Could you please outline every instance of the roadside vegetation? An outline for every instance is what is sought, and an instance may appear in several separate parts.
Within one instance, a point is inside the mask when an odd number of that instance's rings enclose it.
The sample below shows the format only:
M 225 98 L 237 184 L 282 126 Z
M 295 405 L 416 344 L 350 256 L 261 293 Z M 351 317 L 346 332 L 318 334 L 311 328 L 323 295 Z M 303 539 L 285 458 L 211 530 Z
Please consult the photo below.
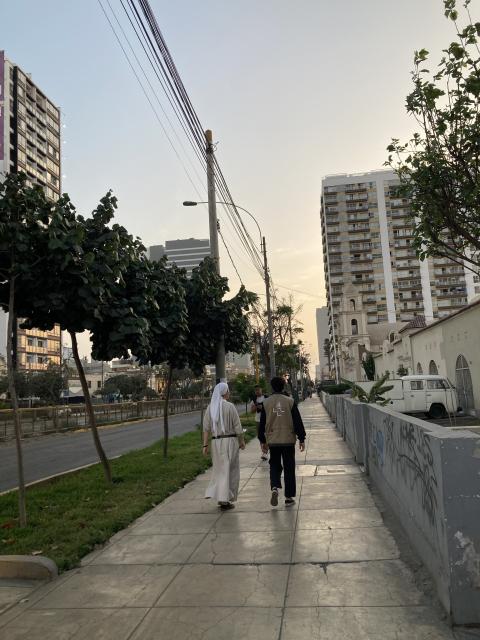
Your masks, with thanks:
M 28 488 L 29 519 L 27 527 L 19 527 L 17 491 L 13 491 L 0 497 L 0 554 L 44 555 L 54 560 L 61 571 L 75 567 L 84 556 L 107 541 L 111 536 L 122 529 L 207 469 L 211 461 L 201 455 L 199 431 L 194 431 L 171 439 L 168 459 L 163 457 L 163 440 L 147 448 L 129 453 L 111 461 L 113 483 L 107 487 L 102 480 L 103 474 L 100 464 L 39 486 Z M 241 416 L 247 441 L 256 435 L 255 418 L 248 416 Z

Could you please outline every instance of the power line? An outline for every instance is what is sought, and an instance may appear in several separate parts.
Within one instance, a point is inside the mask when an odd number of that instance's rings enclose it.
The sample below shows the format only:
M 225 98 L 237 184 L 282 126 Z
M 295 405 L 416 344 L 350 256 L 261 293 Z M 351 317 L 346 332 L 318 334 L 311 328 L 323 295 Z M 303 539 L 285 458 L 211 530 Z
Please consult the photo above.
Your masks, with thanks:
M 228 256 L 233 267 L 240 281 L 240 282 L 244 287 L 244 284 L 235 264 L 235 263 L 232 258 L 231 254 L 226 242 L 220 229 L 218 231 Z
M 155 17 L 148 0 L 119 0 L 124 12 L 149 64 L 158 80 L 172 110 L 204 171 L 206 171 L 206 154 L 204 129 L 189 97 Z M 254 268 L 263 277 L 262 260 L 257 247 L 253 241 L 235 204 L 231 193 L 217 159 L 215 157 L 215 180 L 218 191 L 224 201 L 232 204 L 223 206 L 232 227 Z M 178 135 L 163 106 L 111 5 L 109 0 L 107 0 L 111 10 L 151 90 L 178 140 Z M 98 1 L 121 47 L 123 52 L 165 133 L 165 128 L 134 68 L 120 39 L 100 0 Z M 170 138 L 169 140 L 174 151 L 178 154 Z M 197 177 L 200 181 L 199 174 L 195 171 Z M 195 192 L 199 192 L 195 185 Z
M 117 33 L 101 1 L 102 0 L 96 0 L 105 16 L 130 68 L 134 75 L 153 112 L 165 135 L 184 171 L 188 179 L 196 192 L 201 198 L 203 197 L 200 193 L 196 185 L 186 167 L 166 129 L 138 74 L 131 61 L 126 50 Z M 137 57 L 134 53 L 136 59 L 146 78 L 145 73 L 139 62 Z M 116 17 L 109 1 L 107 0 L 108 4 L 112 10 L 113 15 Z M 162 105 L 159 103 L 165 115 L 166 115 Z M 128 40 L 126 41 L 130 44 Z

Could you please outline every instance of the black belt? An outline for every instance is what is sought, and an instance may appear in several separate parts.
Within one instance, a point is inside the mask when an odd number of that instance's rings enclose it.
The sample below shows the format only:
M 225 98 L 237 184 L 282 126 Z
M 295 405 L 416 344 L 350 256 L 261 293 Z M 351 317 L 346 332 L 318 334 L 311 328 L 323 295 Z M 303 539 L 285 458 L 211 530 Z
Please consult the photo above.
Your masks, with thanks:
M 216 436 L 212 436 L 212 439 L 216 439 L 232 437 L 237 437 L 237 434 L 233 433 L 235 434 L 227 434 Z

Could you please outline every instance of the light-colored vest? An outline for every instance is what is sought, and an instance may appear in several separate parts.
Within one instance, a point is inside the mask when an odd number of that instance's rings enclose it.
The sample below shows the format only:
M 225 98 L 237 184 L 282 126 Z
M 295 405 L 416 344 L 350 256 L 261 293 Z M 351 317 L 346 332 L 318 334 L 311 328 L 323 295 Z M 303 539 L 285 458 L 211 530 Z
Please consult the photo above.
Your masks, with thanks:
M 282 394 L 276 393 L 265 399 L 263 404 L 266 415 L 266 423 L 265 434 L 268 445 L 288 445 L 295 444 L 296 438 L 291 412 L 294 403 L 293 399 Z

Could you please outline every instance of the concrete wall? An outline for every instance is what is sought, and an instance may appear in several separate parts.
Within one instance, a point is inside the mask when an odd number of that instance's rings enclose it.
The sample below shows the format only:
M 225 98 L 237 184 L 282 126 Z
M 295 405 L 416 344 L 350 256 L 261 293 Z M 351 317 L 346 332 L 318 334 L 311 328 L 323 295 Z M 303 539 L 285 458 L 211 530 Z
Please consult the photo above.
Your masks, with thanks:
M 480 439 L 472 432 L 451 430 L 374 405 L 362 404 L 342 396 L 336 396 L 334 403 L 327 399 L 325 405 L 329 413 L 334 405 L 337 415 L 337 427 L 346 439 L 359 463 L 362 458 L 372 481 L 404 527 L 412 545 L 432 575 L 441 601 L 455 624 L 480 624 Z

